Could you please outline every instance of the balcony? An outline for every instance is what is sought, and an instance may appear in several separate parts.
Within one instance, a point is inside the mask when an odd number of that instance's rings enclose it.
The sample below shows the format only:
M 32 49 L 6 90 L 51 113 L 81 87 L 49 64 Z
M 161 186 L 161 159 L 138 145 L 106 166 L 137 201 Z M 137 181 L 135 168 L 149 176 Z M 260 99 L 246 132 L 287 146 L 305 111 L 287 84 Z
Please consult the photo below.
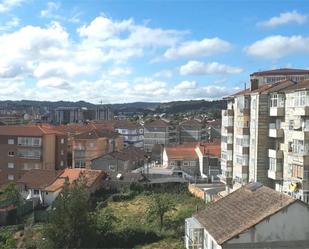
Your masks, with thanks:
M 294 130 L 292 134 L 292 139 L 301 140 L 309 140 L 309 130 L 296 131 Z
M 245 127 L 241 128 L 237 128 L 237 133 L 240 135 L 249 135 L 250 133 L 250 129 L 248 127 Z
M 299 164 L 304 166 L 309 165 L 309 155 L 296 153 L 292 152 L 290 152 L 288 158 L 288 162 L 291 164 Z
M 269 149 L 268 152 L 268 157 L 273 158 L 282 159 L 283 157 L 283 151 L 281 150 Z
M 226 109 L 228 110 L 222 110 L 222 116 L 234 116 L 234 110 L 230 109 Z
M 232 179 L 233 181 L 232 174 L 231 172 L 222 172 L 222 174 L 217 176 L 219 177 L 219 178 L 221 182 L 227 185 L 232 185 Z
M 305 106 L 303 107 L 295 107 L 294 110 L 294 115 L 301 116 L 309 116 L 309 106 Z
M 232 160 L 226 160 L 221 158 L 221 169 L 226 171 L 230 171 L 232 170 L 233 164 Z
M 284 132 L 282 128 L 280 128 L 276 127 L 276 124 L 272 123 L 269 126 L 269 137 L 278 138 L 282 138 L 284 136 Z
M 275 170 L 275 171 L 269 169 L 268 172 L 268 178 L 275 180 L 282 180 L 283 178 L 283 174 L 282 170 L 280 171 Z
M 284 112 L 284 107 L 270 107 L 269 114 L 271 116 L 275 117 L 280 116 L 284 116 L 285 110 Z
M 231 151 L 233 150 L 233 143 L 221 142 L 221 146 L 222 150 Z

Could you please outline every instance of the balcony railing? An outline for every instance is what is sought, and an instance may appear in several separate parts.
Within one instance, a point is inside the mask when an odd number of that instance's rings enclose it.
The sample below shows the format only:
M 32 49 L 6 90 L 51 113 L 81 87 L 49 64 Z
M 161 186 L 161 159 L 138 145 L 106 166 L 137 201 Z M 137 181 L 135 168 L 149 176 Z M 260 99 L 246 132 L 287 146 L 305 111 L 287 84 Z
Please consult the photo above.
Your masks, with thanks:
M 270 149 L 268 151 L 268 156 L 271 158 L 275 158 L 282 159 L 283 157 L 283 152 L 282 150 Z
M 269 125 L 269 137 L 278 138 L 282 138 L 284 136 L 284 132 L 282 128 L 276 126 L 276 124 L 272 123 L 270 124 Z
M 269 112 L 270 116 L 284 116 L 284 107 L 270 107 Z

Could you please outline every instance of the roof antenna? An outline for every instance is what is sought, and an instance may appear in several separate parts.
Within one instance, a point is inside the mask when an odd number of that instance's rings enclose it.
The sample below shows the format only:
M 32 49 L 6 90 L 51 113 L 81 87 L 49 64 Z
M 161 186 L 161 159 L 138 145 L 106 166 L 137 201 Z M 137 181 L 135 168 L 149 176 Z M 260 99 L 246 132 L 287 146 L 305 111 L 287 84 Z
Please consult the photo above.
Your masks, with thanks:
M 244 90 L 246 90 L 246 82 L 244 82 Z

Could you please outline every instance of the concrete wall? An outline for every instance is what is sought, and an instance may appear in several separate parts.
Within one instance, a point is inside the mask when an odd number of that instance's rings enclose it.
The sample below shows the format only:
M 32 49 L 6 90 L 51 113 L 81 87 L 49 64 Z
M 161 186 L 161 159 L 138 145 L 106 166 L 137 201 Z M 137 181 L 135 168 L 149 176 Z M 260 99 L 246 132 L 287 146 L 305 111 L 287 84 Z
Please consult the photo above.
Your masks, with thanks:
M 309 244 L 309 207 L 305 204 L 299 202 L 295 202 L 297 203 L 292 204 L 283 210 L 266 219 L 254 227 L 242 234 L 240 234 L 238 238 L 231 239 L 227 244 L 242 243 L 247 243 L 272 242 L 277 241 L 282 242 L 282 245 L 286 241 L 308 240 Z

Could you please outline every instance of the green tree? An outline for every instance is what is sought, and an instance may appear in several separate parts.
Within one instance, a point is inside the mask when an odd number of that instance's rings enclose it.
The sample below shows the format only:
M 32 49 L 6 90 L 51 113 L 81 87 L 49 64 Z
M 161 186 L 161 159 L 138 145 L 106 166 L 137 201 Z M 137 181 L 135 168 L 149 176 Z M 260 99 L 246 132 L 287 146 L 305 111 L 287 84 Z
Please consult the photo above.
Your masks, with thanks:
M 166 213 L 170 211 L 175 210 L 175 204 L 171 199 L 169 195 L 165 193 L 156 193 L 152 195 L 152 201 L 147 211 L 149 221 L 150 220 L 159 219 L 160 229 L 161 231 L 164 225 L 164 219 L 166 215 Z
M 98 232 L 100 236 L 104 235 L 108 232 L 113 230 L 114 228 L 115 223 L 117 220 L 116 216 L 114 215 L 113 210 L 109 207 L 107 207 L 97 211 L 96 218 L 96 224 L 97 232 Z
M 7 184 L 4 189 L 3 192 L 4 195 L 6 200 L 13 204 L 13 205 L 18 206 L 21 202 L 21 196 L 19 192 L 15 183 L 11 182 L 12 183 Z
M 93 247 L 94 240 L 92 239 L 91 235 L 95 234 L 94 229 L 94 223 L 93 216 L 89 211 L 89 195 L 86 189 L 86 185 L 84 177 L 80 177 L 79 179 L 71 184 L 66 182 L 62 191 L 54 202 L 50 216 L 50 221 L 45 230 L 46 237 L 51 243 L 53 248 L 70 248 Z
M 16 248 L 16 242 L 14 238 L 14 234 L 13 231 L 4 229 L 0 231 L 0 248 L 3 249 L 7 249 Z

